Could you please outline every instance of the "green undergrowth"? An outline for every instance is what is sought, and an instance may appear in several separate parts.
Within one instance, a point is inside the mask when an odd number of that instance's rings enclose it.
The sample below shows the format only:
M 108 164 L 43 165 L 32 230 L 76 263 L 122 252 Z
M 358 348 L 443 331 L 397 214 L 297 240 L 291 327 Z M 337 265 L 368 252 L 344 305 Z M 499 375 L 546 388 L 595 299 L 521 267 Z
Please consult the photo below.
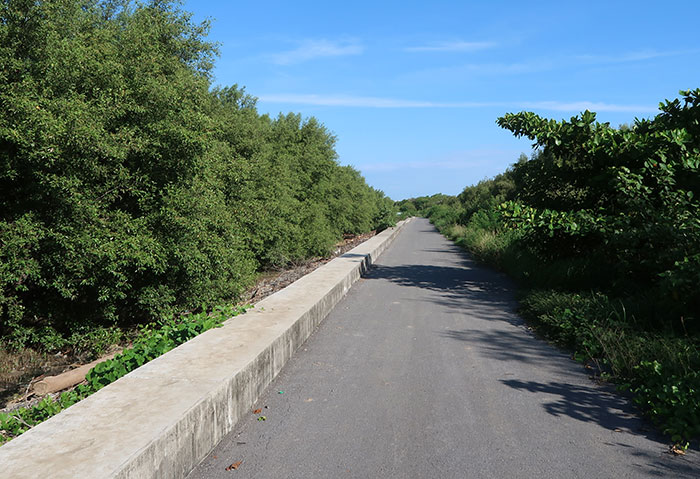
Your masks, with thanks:
M 574 358 L 586 362 L 594 362 L 603 377 L 619 384 L 620 389 L 631 392 L 634 402 L 675 442 L 687 445 L 689 440 L 700 436 L 700 358 L 697 339 L 667 331 L 656 331 L 626 311 L 625 299 L 611 300 L 608 296 L 598 292 L 573 293 L 549 290 L 526 290 L 521 300 L 521 314 L 543 334 L 557 343 L 574 351 Z
M 7 413 L 0 413 L 0 445 L 18 436 L 31 428 L 90 395 L 142 365 L 156 358 L 209 329 L 220 327 L 226 319 L 244 313 L 248 307 L 232 306 L 221 306 L 208 313 L 206 309 L 200 313 L 183 315 L 142 326 L 139 333 L 132 346 L 113 358 L 98 364 L 90 370 L 86 377 L 86 382 L 72 390 L 63 393 L 55 398 L 48 396 L 32 407 L 20 408 Z
M 25 350 L 30 349 L 39 354 L 47 355 L 60 353 L 69 355 L 79 360 L 88 362 L 106 353 L 112 346 L 129 342 L 136 328 L 120 327 L 114 325 L 106 326 L 86 323 L 75 326 L 70 334 L 64 334 L 49 326 L 37 328 L 17 328 L 13 333 L 13 337 L 0 339 L 0 348 L 8 354 L 20 354 Z

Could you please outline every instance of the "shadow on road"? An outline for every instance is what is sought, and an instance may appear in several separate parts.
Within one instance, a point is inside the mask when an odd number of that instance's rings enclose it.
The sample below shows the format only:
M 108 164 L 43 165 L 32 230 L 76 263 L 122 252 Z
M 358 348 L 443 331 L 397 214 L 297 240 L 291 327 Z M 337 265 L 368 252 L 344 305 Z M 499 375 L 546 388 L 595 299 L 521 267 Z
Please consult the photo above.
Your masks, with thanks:
M 594 422 L 609 430 L 642 433 L 646 432 L 643 423 L 636 417 L 633 409 L 624 398 L 591 386 L 585 386 L 562 382 L 553 382 L 543 383 L 532 381 L 525 381 L 514 379 L 503 379 L 499 381 L 507 386 L 520 391 L 526 391 L 540 395 L 542 399 L 553 397 L 551 401 L 543 403 L 543 408 L 550 414 L 557 417 L 565 416 L 577 420 L 585 422 Z
M 431 265 L 415 264 L 394 266 L 380 265 L 372 265 L 364 278 L 368 280 L 387 280 L 402 286 L 426 290 L 432 293 L 429 297 L 420 299 L 433 302 L 462 312 L 467 308 L 475 314 L 486 319 L 502 320 L 515 324 L 523 323 L 515 314 L 517 303 L 514 298 L 512 286 L 506 279 L 496 272 L 475 267 L 472 260 L 460 255 L 460 261 L 455 265 Z
M 533 334 L 520 328 L 511 330 L 505 330 L 501 329 L 495 330 L 478 329 L 450 330 L 440 331 L 439 334 L 443 337 L 470 343 L 479 350 L 480 354 L 490 360 L 509 361 L 534 365 L 545 369 L 550 368 L 561 371 L 561 362 L 570 360 L 569 355 L 562 352 L 545 342 L 536 338 Z M 578 370 L 580 366 L 575 363 L 570 363 Z
M 628 448 L 628 453 L 638 458 L 634 466 L 640 472 L 661 477 L 700 477 L 700 466 L 695 455 L 675 458 L 662 452 L 669 442 L 636 414 L 635 409 L 625 397 L 615 393 L 610 385 L 588 382 L 581 365 L 570 360 L 570 355 L 537 338 L 516 313 L 515 287 L 505 276 L 491 269 L 479 265 L 459 247 L 453 244 L 442 244 L 419 250 L 432 258 L 429 264 L 372 265 L 365 276 L 366 280 L 385 280 L 403 287 L 421 289 L 423 293 L 408 293 L 416 296 L 416 301 L 429 301 L 475 320 L 469 329 L 440 330 L 435 333 L 448 339 L 466 342 L 471 348 L 490 360 L 515 362 L 530 365 L 540 371 L 551 371 L 552 380 L 499 379 L 504 386 L 527 394 L 550 415 L 600 425 L 610 433 L 609 446 Z M 617 441 L 618 433 L 645 437 L 659 444 L 659 454 L 655 455 L 625 443 L 624 435 Z M 434 232 L 433 226 L 427 225 L 421 231 Z
M 635 408 L 625 397 L 615 392 L 612 385 L 595 383 L 582 376 L 581 365 L 570 360 L 568 354 L 559 350 L 539 339 L 523 328 L 512 328 L 505 326 L 499 329 L 472 329 L 437 331 L 436 333 L 445 338 L 465 342 L 489 361 L 503 361 L 530 365 L 533 371 L 549 371 L 560 380 L 544 381 L 513 379 L 498 379 L 506 387 L 529 394 L 523 401 L 533 401 L 550 415 L 599 425 L 609 431 L 613 441 L 617 434 L 629 434 L 641 436 L 658 444 L 659 453 L 655 455 L 620 441 L 605 443 L 609 446 L 628 449 L 627 453 L 640 459 L 634 465 L 640 472 L 658 477 L 700 477 L 700 467 L 696 451 L 692 450 L 687 457 L 674 457 L 663 452 L 670 443 L 670 439 L 659 434 L 652 425 L 638 416 Z M 581 381 L 568 382 L 569 372 Z
M 600 386 L 590 386 L 559 382 L 544 383 L 511 379 L 499 381 L 514 389 L 540 395 L 545 410 L 550 414 L 557 417 L 563 416 L 584 422 L 593 422 L 615 433 L 640 435 L 660 444 L 669 444 L 668 440 L 653 430 L 651 426 L 637 416 L 635 410 L 624 397 L 605 390 Z M 700 465 L 688 459 L 679 457 L 653 455 L 621 442 L 606 442 L 610 446 L 630 449 L 628 453 L 643 460 L 643 462 L 634 466 L 647 473 L 661 477 L 700 477 Z
M 638 450 L 627 444 L 616 442 L 606 442 L 605 444 L 609 446 L 621 448 L 629 448 L 628 453 L 640 462 L 632 465 L 633 469 L 639 471 L 645 475 L 667 478 L 696 478 L 700 477 L 700 465 L 686 457 L 676 457 L 670 453 L 665 453 L 661 456 Z

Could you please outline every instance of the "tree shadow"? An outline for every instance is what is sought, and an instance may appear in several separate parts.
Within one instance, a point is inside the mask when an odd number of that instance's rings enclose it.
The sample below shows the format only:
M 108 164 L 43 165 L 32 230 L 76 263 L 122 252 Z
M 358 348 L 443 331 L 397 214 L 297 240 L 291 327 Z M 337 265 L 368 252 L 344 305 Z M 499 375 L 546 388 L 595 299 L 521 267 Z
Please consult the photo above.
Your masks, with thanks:
M 500 382 L 507 386 L 517 390 L 555 397 L 556 398 L 543 404 L 544 410 L 549 414 L 556 417 L 565 416 L 583 422 L 593 422 L 609 430 L 621 430 L 634 433 L 645 432 L 645 424 L 636 414 L 633 408 L 624 397 L 616 395 L 602 388 L 565 382 L 554 381 L 545 383 L 512 379 L 501 379 Z
M 606 445 L 615 447 L 626 448 L 628 453 L 639 460 L 641 462 L 631 465 L 635 469 L 648 476 L 661 477 L 696 478 L 700 477 L 700 465 L 697 460 L 697 458 L 685 456 L 675 456 L 668 452 L 661 456 L 640 450 L 629 445 L 618 442 L 605 442 Z
M 495 330 L 473 329 L 439 331 L 438 334 L 446 338 L 468 342 L 489 360 L 510 361 L 534 365 L 546 369 L 550 369 L 560 372 L 565 368 L 569 372 L 580 373 L 580 365 L 570 360 L 570 355 L 556 348 L 535 336 L 535 334 L 525 328 L 524 321 L 516 325 L 520 328 L 509 330 Z M 568 369 L 563 365 L 569 365 Z
M 613 385 L 591 381 L 583 373 L 581 365 L 571 360 L 568 353 L 557 349 L 522 328 L 506 328 L 498 330 L 471 329 L 435 331 L 443 337 L 468 343 L 471 347 L 490 361 L 514 362 L 531 365 L 534 370 L 556 379 L 549 381 L 510 379 L 498 379 L 502 384 L 515 390 L 532 394 L 532 399 L 548 414 L 555 417 L 565 417 L 578 421 L 596 424 L 612 433 L 627 434 L 644 437 L 657 445 L 661 452 L 672 442 L 639 414 L 635 406 L 622 394 L 616 391 Z M 641 461 L 634 466 L 647 475 L 663 477 L 700 477 L 700 461 L 695 450 L 690 450 L 687 457 L 676 457 L 662 453 L 653 454 L 634 446 L 620 442 L 608 444 L 626 448 L 626 453 L 638 457 Z
M 635 408 L 622 396 L 613 392 L 611 388 L 601 385 L 583 385 L 557 381 L 547 382 L 525 381 L 514 379 L 501 379 L 500 382 L 507 386 L 520 391 L 525 391 L 552 399 L 543 403 L 545 411 L 555 417 L 565 416 L 583 422 L 593 422 L 610 431 L 642 436 L 662 447 L 670 443 L 668 438 L 655 431 L 651 425 L 637 415 Z M 661 456 L 621 442 L 612 442 L 607 445 L 625 449 L 627 453 L 642 460 L 642 464 L 634 464 L 635 469 L 643 469 L 644 474 L 662 477 L 700 477 L 700 463 L 692 450 L 688 457 Z
M 522 320 L 515 314 L 517 307 L 512 286 L 509 281 L 496 272 L 475 266 L 472 260 L 460 255 L 459 261 L 444 265 L 411 264 L 391 266 L 380 264 L 373 264 L 364 276 L 366 280 L 385 280 L 407 288 L 418 288 L 431 293 L 421 299 L 462 312 L 467 310 L 471 313 L 487 319 L 501 320 L 516 324 L 522 324 Z
M 445 338 L 467 342 L 488 359 L 530 364 L 556 380 L 542 382 L 511 379 L 500 380 L 506 387 L 540 396 L 542 406 L 547 413 L 556 417 L 565 416 L 581 422 L 595 423 L 607 430 L 646 437 L 664 448 L 668 441 L 639 416 L 627 398 L 614 392 L 613 386 L 591 382 L 584 374 L 581 365 L 571 360 L 569 353 L 560 350 L 537 337 L 516 313 L 518 305 L 515 299 L 515 288 L 512 282 L 502 274 L 479 264 L 458 246 L 446 242 L 420 250 L 431 255 L 431 264 L 372 265 L 364 276 L 368 280 L 387 281 L 403 287 L 419 289 L 430 294 L 416 295 L 415 301 L 431 301 L 437 305 L 450 308 L 461 314 L 466 314 L 475 319 L 500 322 L 487 329 L 477 323 L 470 329 L 435 331 Z M 694 454 L 690 457 L 682 458 L 653 454 L 627 444 L 620 443 L 631 455 L 639 457 L 644 463 L 633 466 L 652 476 L 700 477 L 700 466 Z M 426 223 L 418 228 L 422 232 L 436 233 L 432 225 Z M 516 327 L 512 328 L 503 324 L 507 323 Z

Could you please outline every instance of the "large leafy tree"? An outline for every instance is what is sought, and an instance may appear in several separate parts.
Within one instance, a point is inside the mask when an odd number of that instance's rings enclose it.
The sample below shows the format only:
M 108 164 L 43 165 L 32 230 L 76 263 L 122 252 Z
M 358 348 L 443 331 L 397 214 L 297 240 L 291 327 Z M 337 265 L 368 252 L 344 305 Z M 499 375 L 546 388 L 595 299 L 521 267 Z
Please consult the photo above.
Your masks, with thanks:
M 178 308 L 184 309 L 234 298 L 250 280 L 257 267 L 276 265 L 329 251 L 342 233 L 371 229 L 379 220 L 376 212 L 387 200 L 337 163 L 333 136 L 318 121 L 291 114 L 272 119 L 256 112 L 255 99 L 236 86 L 212 89 L 209 78 L 217 48 L 206 40 L 208 24 L 198 24 L 173 1 L 5 0 L 0 1 L 0 200 L 0 333 L 17 341 L 36 341 L 22 335 L 49 327 L 68 332 L 78 325 L 147 320 Z
M 700 304 L 700 134 L 700 90 L 682 91 L 682 98 L 660 104 L 661 113 L 651 120 L 637 120 L 632 127 L 617 129 L 595 121 L 595 113 L 587 112 L 568 121 L 546 120 L 532 113 L 507 114 L 497 122 L 518 136 L 526 136 L 534 140 L 538 152 L 532 160 L 516 165 L 514 171 L 517 199 L 503 206 L 503 215 L 511 225 L 523 231 L 544 257 L 557 258 L 574 255 L 596 257 L 607 265 L 614 265 L 614 275 L 608 279 L 621 295 L 641 290 L 658 292 L 665 304 L 681 318 L 695 318 Z
M 126 2 L 63 1 L 3 1 L 0 14 L 0 54 L 3 67 L 0 127 L 2 238 L 3 315 L 10 324 L 27 317 L 61 326 L 66 321 L 90 319 L 114 321 L 119 316 L 156 314 L 174 303 L 201 295 L 217 273 L 223 281 L 234 279 L 229 271 L 250 271 L 250 267 L 220 251 L 236 249 L 236 241 L 225 242 L 221 199 L 203 183 L 210 161 L 207 145 L 211 123 L 206 111 L 213 46 L 203 40 L 207 25 L 196 25 L 170 2 L 131 5 Z M 212 274 L 206 279 L 202 274 L 208 267 Z

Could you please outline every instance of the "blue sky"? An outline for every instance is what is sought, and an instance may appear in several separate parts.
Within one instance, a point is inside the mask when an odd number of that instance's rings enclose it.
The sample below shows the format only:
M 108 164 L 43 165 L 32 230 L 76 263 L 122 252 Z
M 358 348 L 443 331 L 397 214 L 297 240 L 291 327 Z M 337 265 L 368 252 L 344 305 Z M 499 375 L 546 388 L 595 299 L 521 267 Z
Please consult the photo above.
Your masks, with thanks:
M 499 128 L 494 121 L 507 112 L 526 110 L 551 118 L 569 118 L 586 109 L 598 112 L 598 119 L 616 125 L 655 115 L 660 101 L 677 97 L 679 90 L 700 87 L 700 1 L 521 1 L 343 2 L 273 1 L 243 2 L 198 0 L 185 2 L 182 9 L 193 12 L 195 20 L 213 19 L 209 39 L 220 43 L 220 55 L 215 66 L 215 84 L 245 86 L 247 92 L 259 98 L 258 110 L 273 115 L 291 111 L 318 118 L 336 137 L 340 164 L 351 164 L 362 172 L 369 184 L 397 199 L 439 193 L 458 194 L 464 187 L 501 172 L 523 152 L 530 153 L 530 142 Z

